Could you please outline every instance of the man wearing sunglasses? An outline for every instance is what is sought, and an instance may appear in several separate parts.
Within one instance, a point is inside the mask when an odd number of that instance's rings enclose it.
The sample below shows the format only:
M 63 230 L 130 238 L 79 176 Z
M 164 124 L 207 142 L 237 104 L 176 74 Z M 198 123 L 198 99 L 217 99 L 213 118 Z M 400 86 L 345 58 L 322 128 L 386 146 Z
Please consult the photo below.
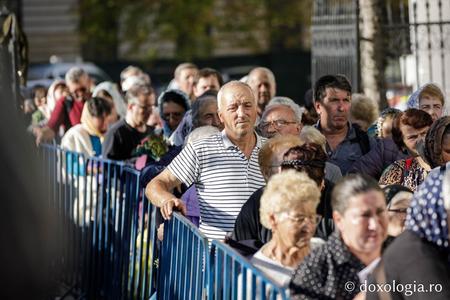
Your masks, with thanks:
M 90 86 L 90 79 L 88 74 L 82 69 L 78 67 L 73 67 L 65 74 L 65 80 L 69 90 L 69 95 L 65 95 L 56 101 L 55 107 L 46 126 L 42 128 L 36 128 L 34 132 L 36 136 L 36 143 L 39 144 L 43 142 L 52 140 L 55 136 L 55 133 L 59 131 L 60 126 L 64 126 L 64 130 L 66 131 L 75 125 L 80 124 L 81 116 L 85 102 L 90 96 L 89 88 Z

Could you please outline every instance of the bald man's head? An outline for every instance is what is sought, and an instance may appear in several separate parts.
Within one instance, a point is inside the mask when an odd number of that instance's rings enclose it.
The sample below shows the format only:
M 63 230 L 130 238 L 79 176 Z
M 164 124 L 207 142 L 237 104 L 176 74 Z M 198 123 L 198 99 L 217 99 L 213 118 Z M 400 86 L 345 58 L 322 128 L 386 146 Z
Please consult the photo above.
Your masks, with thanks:
M 222 110 L 220 109 L 223 108 L 223 101 L 227 99 L 226 96 L 230 93 L 234 94 L 239 93 L 241 93 L 246 90 L 250 93 L 252 98 L 256 105 L 256 99 L 254 94 L 251 88 L 248 84 L 238 81 L 234 80 L 229 82 L 222 86 L 219 91 L 217 95 L 218 103 L 218 110 Z
M 230 138 L 238 139 L 253 133 L 257 115 L 257 108 L 256 101 L 251 88 L 245 83 L 237 81 L 231 81 L 223 86 L 219 91 L 218 96 L 218 109 L 219 117 L 225 128 L 227 134 Z
M 276 92 L 276 83 L 274 75 L 270 69 L 263 67 L 257 67 L 250 71 L 248 77 L 247 82 L 252 89 L 254 93 L 258 103 L 259 113 L 263 113 L 262 112 L 269 101 L 275 96 Z

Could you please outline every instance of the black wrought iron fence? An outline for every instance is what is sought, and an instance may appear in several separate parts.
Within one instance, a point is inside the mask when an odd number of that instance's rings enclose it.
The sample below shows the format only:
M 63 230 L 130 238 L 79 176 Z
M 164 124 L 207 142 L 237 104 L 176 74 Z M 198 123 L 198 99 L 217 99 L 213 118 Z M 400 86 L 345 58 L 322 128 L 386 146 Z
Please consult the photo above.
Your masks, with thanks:
M 447 70 L 450 66 L 450 2 L 439 0 L 370 0 L 380 7 L 377 11 L 380 22 L 379 27 L 381 34 L 381 49 L 385 61 L 382 65 L 384 74 L 384 87 L 397 83 L 414 88 L 418 87 L 428 82 L 434 82 L 441 86 L 445 92 L 450 92 L 450 76 Z M 361 19 L 360 0 L 315 0 L 312 21 L 312 82 L 322 75 L 329 73 L 339 73 L 347 75 L 353 84 L 355 91 L 361 90 L 361 75 L 362 69 L 360 65 L 360 43 L 363 38 L 360 33 Z

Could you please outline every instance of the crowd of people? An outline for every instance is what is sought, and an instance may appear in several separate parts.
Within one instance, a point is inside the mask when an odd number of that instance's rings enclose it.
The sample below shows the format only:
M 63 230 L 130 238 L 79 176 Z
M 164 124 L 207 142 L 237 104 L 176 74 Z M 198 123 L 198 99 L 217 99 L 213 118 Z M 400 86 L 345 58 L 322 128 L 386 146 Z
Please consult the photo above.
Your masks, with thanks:
M 426 84 L 411 95 L 404 111 L 389 107 L 380 112 L 377 102 L 361 94 L 353 94 L 351 83 L 345 76 L 332 74 L 320 77 L 306 94 L 303 106 L 289 98 L 277 95 L 275 74 L 268 68 L 256 67 L 241 81 L 224 82 L 220 73 L 212 68 L 199 69 L 193 63 L 182 63 L 175 69 L 173 82 L 158 96 L 152 86 L 150 76 L 138 67 L 130 66 L 122 71 L 119 84 L 104 82 L 95 85 L 84 70 L 76 67 L 68 71 L 64 80 L 55 81 L 48 89 L 40 86 L 33 89 L 34 112 L 29 111 L 30 130 L 35 135 L 37 144 L 56 140 L 66 149 L 92 156 L 124 161 L 141 171 L 146 196 L 159 210 L 163 219 L 169 219 L 175 209 L 180 211 L 210 239 L 222 240 L 237 250 L 266 275 L 286 289 L 292 299 L 450 299 L 450 117 L 444 114 L 445 96 L 436 84 Z M 164 228 L 161 224 L 157 234 L 162 239 Z

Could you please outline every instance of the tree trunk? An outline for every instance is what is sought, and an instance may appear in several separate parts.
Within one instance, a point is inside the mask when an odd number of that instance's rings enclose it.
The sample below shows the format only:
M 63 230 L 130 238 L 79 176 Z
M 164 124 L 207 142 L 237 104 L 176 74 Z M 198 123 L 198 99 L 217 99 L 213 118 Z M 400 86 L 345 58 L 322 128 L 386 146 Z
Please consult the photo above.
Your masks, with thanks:
M 360 53 L 361 65 L 360 65 L 362 89 L 365 95 L 378 102 L 381 109 L 387 106 L 386 102 L 384 81 L 385 60 L 381 21 L 382 23 L 382 7 L 385 1 L 377 0 L 359 0 L 360 10 Z

